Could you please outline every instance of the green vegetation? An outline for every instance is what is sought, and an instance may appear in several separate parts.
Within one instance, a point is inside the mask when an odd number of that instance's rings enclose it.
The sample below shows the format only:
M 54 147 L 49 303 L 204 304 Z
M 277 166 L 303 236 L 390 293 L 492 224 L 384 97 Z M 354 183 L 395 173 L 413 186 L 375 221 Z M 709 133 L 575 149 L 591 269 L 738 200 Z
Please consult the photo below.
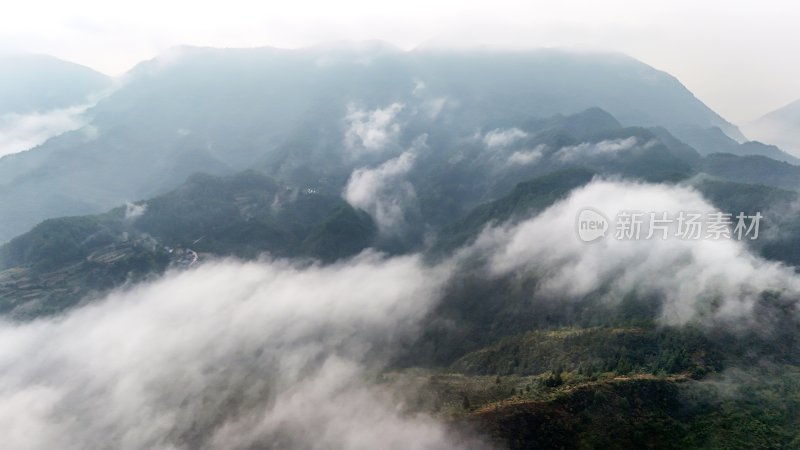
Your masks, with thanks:
M 608 448 L 631 449 L 651 448 L 656 449 L 795 449 L 800 441 L 797 405 L 800 400 L 800 386 L 797 382 L 798 368 L 790 366 L 779 367 L 782 373 L 772 373 L 765 379 L 732 382 L 719 380 L 691 381 L 678 377 L 639 376 L 606 378 L 593 382 L 567 385 L 552 389 L 548 394 L 538 394 L 531 398 L 519 396 L 488 404 L 461 414 L 458 423 L 483 430 L 499 446 L 512 449 L 547 448 L 602 449 Z
M 377 233 L 375 224 L 367 213 L 353 208 L 348 203 L 343 203 L 329 213 L 327 217 L 310 231 L 302 244 L 302 253 L 315 256 L 324 261 L 332 261 L 348 255 L 352 255 L 370 246 Z
M 704 158 L 701 166 L 703 171 L 709 174 L 729 180 L 743 183 L 760 184 L 786 189 L 796 190 L 800 189 L 800 167 L 782 161 L 778 161 L 764 156 L 736 156 L 729 154 L 712 154 Z
M 136 227 L 166 245 L 190 248 L 199 252 L 252 258 L 263 252 L 268 252 L 275 256 L 295 256 L 305 254 L 318 257 L 317 251 L 323 252 L 326 259 L 334 259 L 356 253 L 371 243 L 373 225 L 369 216 L 357 212 L 339 197 L 280 185 L 271 179 L 255 172 L 245 172 L 235 176 L 222 178 L 205 175 L 195 175 L 173 192 L 144 202 L 146 210 L 136 222 Z M 339 248 L 332 247 L 334 242 L 342 244 Z
M 737 183 L 719 180 L 704 179 L 694 184 L 697 189 L 716 206 L 735 217 L 740 211 L 750 215 L 760 212 L 763 217 L 760 222 L 759 239 L 746 243 L 765 258 L 787 263 L 795 266 L 800 265 L 800 221 L 796 212 L 799 193 L 764 185 Z
M 459 372 L 463 361 L 445 369 L 423 371 L 413 369 L 384 375 L 387 386 L 404 387 L 402 401 L 413 411 L 421 411 L 448 418 L 455 427 L 470 432 L 477 430 L 501 448 L 630 449 L 650 448 L 745 449 L 795 449 L 800 440 L 800 367 L 793 365 L 764 365 L 745 370 L 735 368 L 707 373 L 705 349 L 699 349 L 686 363 L 664 368 L 655 373 L 637 369 L 635 361 L 631 366 L 594 371 L 579 363 L 571 369 L 562 369 L 558 360 L 563 358 L 560 352 L 553 353 L 552 369 L 535 374 L 493 374 L 490 367 L 484 375 Z M 556 347 L 563 349 L 567 359 L 587 354 L 593 359 L 593 352 L 607 353 L 619 348 L 614 335 L 656 336 L 671 333 L 675 341 L 687 333 L 678 330 L 606 329 L 585 330 L 571 328 L 544 332 L 532 332 L 513 342 L 532 353 Z M 513 341 L 505 340 L 488 351 L 496 351 Z M 664 352 L 682 352 L 679 343 Z M 464 358 L 475 362 L 474 355 Z M 702 378 L 695 368 L 703 369 Z M 639 353 L 631 347 L 624 350 Z
M 579 168 L 559 171 L 517 185 L 511 193 L 499 199 L 479 206 L 468 214 L 464 218 L 445 227 L 439 235 L 436 250 L 440 252 L 451 251 L 467 243 L 474 238 L 488 225 L 492 223 L 499 224 L 510 220 L 530 217 L 563 198 L 572 190 L 588 183 L 595 175 L 594 171 Z
M 44 221 L 28 233 L 14 239 L 0 249 L 0 267 L 5 268 L 16 266 L 31 266 L 38 270 L 46 270 L 77 262 L 85 258 L 93 248 L 109 244 L 115 240 L 113 236 L 121 231 L 120 217 L 114 218 L 111 214 L 102 216 L 69 217 Z
M 487 225 L 522 220 L 540 212 L 598 176 L 611 175 L 646 181 L 689 182 L 720 209 L 729 212 L 764 213 L 763 240 L 747 243 L 764 256 L 800 265 L 800 221 L 779 212 L 792 211 L 798 194 L 768 185 L 733 183 L 725 178 L 762 179 L 758 164 L 748 167 L 750 157 L 714 155 L 703 157 L 662 129 L 623 128 L 609 114 L 597 109 L 525 124 L 528 135 L 515 147 L 488 152 L 479 141 L 422 154 L 409 176 L 419 201 L 408 237 L 381 241 L 371 216 L 341 200 L 340 193 L 350 171 L 333 163 L 312 168 L 297 164 L 298 148 L 286 148 L 268 157 L 281 159 L 279 172 L 294 183 L 288 184 L 253 171 L 225 177 L 196 174 L 171 192 L 100 214 L 47 220 L 0 248 L 0 313 L 18 320 L 58 313 L 119 286 L 144 281 L 171 268 L 188 267 L 205 258 L 228 256 L 250 259 L 266 254 L 275 257 L 315 258 L 328 263 L 372 247 L 402 253 L 419 249 L 433 230 L 438 230 L 427 257 L 443 257 L 474 239 Z M 780 292 L 764 292 L 754 308 L 751 330 L 733 332 L 721 327 L 691 324 L 680 327 L 656 326 L 661 306 L 660 299 L 631 292 L 610 302 L 601 291 L 564 303 L 557 293 L 540 295 L 536 273 L 490 277 L 468 262 L 447 285 L 442 300 L 422 322 L 419 334 L 404 346 L 381 377 L 387 386 L 405 386 L 398 401 L 411 411 L 429 413 L 448 420 L 452 426 L 477 430 L 503 448 L 797 448 L 800 440 L 799 328 L 793 301 Z M 631 138 L 639 144 L 612 154 L 591 155 L 576 162 L 563 162 L 554 153 L 562 147 Z M 541 147 L 542 157 L 534 166 L 508 168 L 505 161 L 513 151 Z M 290 142 L 322 160 L 327 150 L 314 147 L 315 137 L 299 134 Z M 449 141 L 450 136 L 431 133 L 429 145 Z M 745 172 L 723 171 L 716 164 L 724 160 Z M 707 168 L 721 178 L 690 177 Z
M 307 256 L 329 261 L 352 255 L 371 245 L 376 233 L 375 225 L 366 213 L 356 210 L 337 196 L 321 194 L 281 185 L 266 176 L 253 172 L 245 172 L 231 177 L 193 176 L 176 191 L 130 206 L 117 208 L 105 214 L 47 220 L 0 248 L 0 311 L 22 319 L 60 312 L 84 300 L 91 299 L 114 287 L 143 280 L 161 273 L 169 266 L 185 267 L 192 264 L 197 257 L 228 256 L 252 259 L 265 252 L 275 257 Z
M 723 353 L 717 344 L 712 341 L 700 330 L 685 328 L 570 328 L 551 331 L 532 331 L 524 334 L 502 339 L 489 347 L 467 354 L 451 365 L 451 369 L 462 373 L 536 375 L 549 371 L 559 374 L 564 370 L 589 375 L 597 373 L 612 372 L 621 375 L 636 373 L 664 374 L 669 373 L 689 373 L 696 377 L 722 368 Z

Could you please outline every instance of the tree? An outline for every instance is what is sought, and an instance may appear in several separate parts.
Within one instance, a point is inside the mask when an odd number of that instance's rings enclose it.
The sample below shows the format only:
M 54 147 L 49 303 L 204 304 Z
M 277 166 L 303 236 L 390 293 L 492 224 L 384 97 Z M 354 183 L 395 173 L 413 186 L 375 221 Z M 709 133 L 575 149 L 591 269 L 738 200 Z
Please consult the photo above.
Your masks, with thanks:
M 467 411 L 471 409 L 471 404 L 469 399 L 467 395 L 465 394 L 464 393 L 462 404 L 462 408 Z
M 562 370 L 563 372 L 562 366 L 558 365 L 548 378 L 545 380 L 545 385 L 549 387 L 555 387 L 559 386 L 563 383 Z

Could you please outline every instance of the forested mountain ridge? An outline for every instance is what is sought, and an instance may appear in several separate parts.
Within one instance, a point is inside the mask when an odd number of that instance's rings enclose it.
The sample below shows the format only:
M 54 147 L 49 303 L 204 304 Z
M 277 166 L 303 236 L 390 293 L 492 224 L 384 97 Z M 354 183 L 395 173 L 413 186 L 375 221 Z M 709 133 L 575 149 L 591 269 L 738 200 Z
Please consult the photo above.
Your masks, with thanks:
M 289 183 L 320 189 L 341 188 L 352 171 L 362 165 L 376 163 L 411 146 L 423 134 L 439 153 L 454 153 L 477 131 L 501 130 L 557 114 L 571 115 L 595 106 L 607 110 L 625 126 L 662 126 L 672 130 L 718 127 L 736 139 L 742 139 L 735 128 L 700 102 L 673 77 L 620 54 L 589 54 L 547 50 L 524 52 L 465 52 L 422 50 L 404 52 L 382 44 L 357 49 L 311 48 L 301 50 L 177 48 L 160 57 L 140 64 L 120 80 L 115 91 L 87 113 L 92 118 L 87 128 L 56 137 L 32 151 L 0 159 L 0 203 L 8 213 L 0 221 L 0 241 L 8 240 L 46 218 L 100 212 L 126 201 L 158 195 L 178 186 L 189 175 L 198 171 L 222 176 L 252 168 Z
M 162 196 L 116 208 L 102 215 L 50 219 L 0 247 L 0 308 L 5 314 L 25 318 L 61 312 L 76 305 L 87 297 L 95 297 L 121 285 L 153 278 L 172 266 L 189 267 L 207 258 L 232 256 L 241 258 L 302 256 L 330 261 L 357 253 L 372 244 L 376 233 L 374 222 L 366 213 L 353 208 L 338 197 L 306 191 L 279 184 L 267 177 L 253 172 L 246 172 L 222 178 L 205 175 L 195 175 L 176 190 Z
M 9 338 L 0 383 L 42 402 L 49 415 L 21 418 L 60 427 L 95 444 L 209 448 L 256 429 L 243 448 L 309 448 L 322 432 L 356 425 L 355 442 L 389 422 L 412 420 L 420 436 L 448 443 L 425 448 L 747 448 L 798 448 L 800 340 L 800 221 L 797 214 L 800 167 L 780 149 L 748 141 L 672 77 L 625 56 L 558 51 L 512 52 L 403 51 L 373 42 L 360 48 L 320 47 L 298 50 L 181 48 L 140 65 L 120 80 L 118 89 L 89 111 L 87 128 L 64 134 L 30 151 L 0 159 L 0 205 L 10 214 L 0 222 L 0 297 L 0 324 Z M 603 239 L 587 244 L 578 234 L 579 212 L 589 208 L 609 220 L 615 211 L 763 214 L 758 239 L 618 238 L 609 228 Z M 123 412 L 106 423 L 107 404 Z

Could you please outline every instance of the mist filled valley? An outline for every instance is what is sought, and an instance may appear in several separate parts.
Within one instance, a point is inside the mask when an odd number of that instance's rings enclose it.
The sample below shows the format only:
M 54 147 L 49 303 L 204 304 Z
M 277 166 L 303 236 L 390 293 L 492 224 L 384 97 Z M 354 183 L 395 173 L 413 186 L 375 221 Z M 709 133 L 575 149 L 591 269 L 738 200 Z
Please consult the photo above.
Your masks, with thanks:
M 0 449 L 45 449 L 800 449 L 800 145 L 800 112 L 795 103 L 739 127 L 713 110 L 674 76 L 623 53 L 552 48 L 528 49 L 400 47 L 374 40 L 293 48 L 175 46 L 115 77 L 55 57 L 25 54 L 0 55 Z

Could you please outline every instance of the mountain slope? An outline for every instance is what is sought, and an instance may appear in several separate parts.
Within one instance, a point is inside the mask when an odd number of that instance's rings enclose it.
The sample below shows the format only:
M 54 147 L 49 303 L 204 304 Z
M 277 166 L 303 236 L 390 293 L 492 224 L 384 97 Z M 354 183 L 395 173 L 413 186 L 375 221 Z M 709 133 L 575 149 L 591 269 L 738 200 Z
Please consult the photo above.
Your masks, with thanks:
M 83 300 L 90 300 L 111 288 L 157 276 L 169 267 L 191 266 L 203 257 L 232 256 L 253 259 L 264 252 L 276 257 L 314 257 L 326 262 L 352 255 L 371 245 L 375 232 L 374 223 L 366 213 L 354 209 L 338 197 L 303 191 L 279 183 L 251 171 L 224 178 L 202 175 L 195 175 L 177 189 L 165 195 L 115 209 L 101 215 L 48 219 L 0 248 L 0 312 L 23 318 L 60 312 Z
M 109 87 L 111 83 L 110 78 L 89 68 L 43 55 L 0 55 L 0 115 L 11 113 L 24 114 L 68 107 L 86 102 L 88 96 Z
M 547 50 L 528 52 L 486 52 L 402 51 L 378 45 L 361 49 L 313 48 L 296 50 L 183 48 L 138 66 L 126 76 L 119 90 L 92 109 L 91 133 L 78 131 L 61 136 L 29 152 L 0 160 L 0 205 L 7 213 L 0 221 L 0 241 L 6 240 L 48 217 L 99 212 L 127 200 L 150 197 L 176 187 L 187 176 L 198 171 L 222 175 L 254 167 L 291 184 L 334 191 L 342 189 L 354 169 L 378 164 L 412 146 L 416 139 L 426 136 L 430 151 L 453 155 L 477 132 L 487 133 L 558 114 L 572 114 L 597 106 L 609 112 L 625 126 L 718 127 L 737 138 L 737 130 L 705 106 L 674 78 L 626 56 L 614 54 L 585 54 Z
M 748 156 L 739 156 L 728 154 L 712 154 L 705 157 L 700 165 L 703 171 L 709 174 L 733 181 L 755 184 L 761 184 L 786 189 L 796 190 L 800 189 L 800 166 L 778 161 L 767 157 L 754 155 Z
M 784 367 L 785 374 L 777 374 L 762 382 L 753 381 L 728 385 L 723 381 L 695 382 L 679 376 L 657 377 L 642 375 L 624 376 L 565 387 L 558 390 L 549 398 L 527 400 L 523 395 L 488 405 L 469 414 L 459 423 L 482 430 L 496 446 L 509 449 L 569 448 L 670 449 L 795 448 L 800 440 L 796 426 L 795 406 L 800 393 L 791 378 L 797 374 L 797 367 Z
M 789 151 L 796 155 L 800 155 L 800 99 L 743 126 L 748 135 L 756 139 L 776 145 Z
M 756 141 L 738 142 L 732 139 L 717 127 L 706 129 L 689 129 L 679 130 L 676 134 L 677 137 L 694 147 L 697 151 L 703 155 L 708 155 L 716 153 L 727 153 L 742 156 L 764 156 L 779 161 L 797 165 L 800 164 L 800 159 L 792 155 L 773 145 L 768 145 Z
M 445 227 L 439 234 L 439 238 L 435 247 L 435 252 L 452 251 L 474 239 L 489 223 L 502 223 L 518 217 L 528 217 L 542 210 L 563 198 L 573 189 L 586 184 L 596 175 L 594 171 L 578 168 L 558 171 L 527 182 L 519 183 L 511 193 L 497 200 L 478 206 L 463 218 Z

